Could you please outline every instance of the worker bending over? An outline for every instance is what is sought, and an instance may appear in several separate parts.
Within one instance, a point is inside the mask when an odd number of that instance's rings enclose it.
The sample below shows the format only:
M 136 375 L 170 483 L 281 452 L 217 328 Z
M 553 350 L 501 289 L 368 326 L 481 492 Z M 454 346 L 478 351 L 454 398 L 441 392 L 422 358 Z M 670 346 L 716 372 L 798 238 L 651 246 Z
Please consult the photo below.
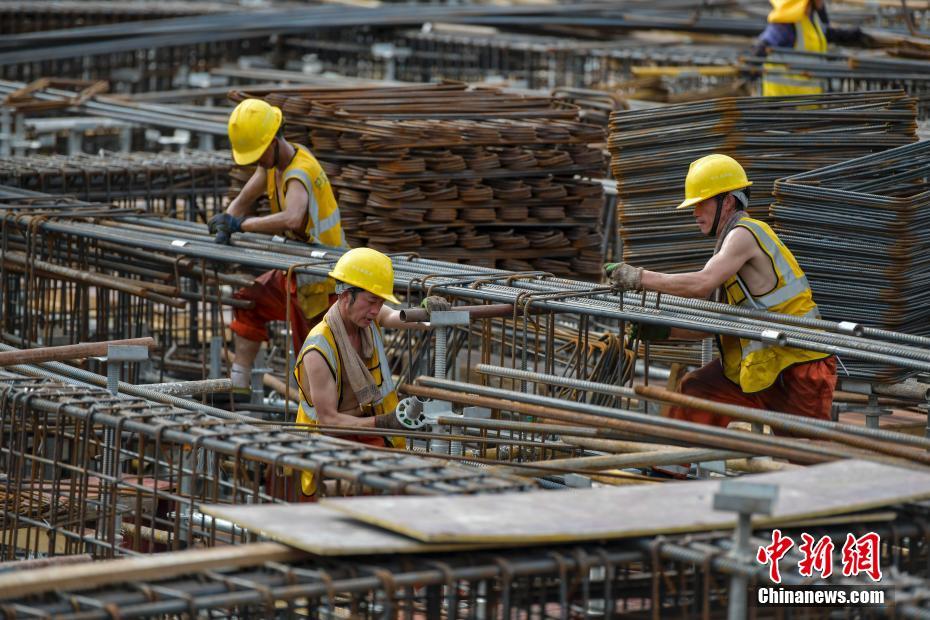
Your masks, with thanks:
M 234 160 L 239 165 L 257 164 L 255 172 L 225 211 L 211 218 L 209 226 L 218 243 L 228 243 L 232 233 L 251 232 L 284 235 L 293 240 L 335 247 L 347 247 L 341 224 L 339 209 L 327 176 L 314 156 L 303 146 L 289 143 L 281 137 L 282 113 L 280 109 L 258 99 L 246 99 L 236 107 L 229 118 L 228 129 Z M 230 327 L 234 334 L 235 354 L 231 376 L 234 392 L 240 400 L 249 396 L 251 370 L 262 342 L 268 338 L 267 322 L 286 319 L 290 304 L 290 326 L 295 350 L 299 349 L 310 328 L 316 324 L 334 301 L 332 282 L 325 278 L 317 278 L 301 274 L 286 284 L 286 274 L 278 269 L 262 274 L 252 286 L 237 291 L 234 296 L 255 303 L 251 309 L 236 308 Z M 271 215 L 250 217 L 255 203 L 263 194 L 269 198 Z
M 846 28 L 830 25 L 824 0 L 770 0 L 773 9 L 768 15 L 768 25 L 759 36 L 753 49 L 754 56 L 765 56 L 770 48 L 780 47 L 821 54 L 827 53 L 827 42 L 843 44 L 864 44 L 865 36 L 858 27 Z M 765 63 L 763 78 L 763 96 L 776 96 L 821 94 L 825 91 L 822 81 L 805 75 L 785 73 L 784 65 Z
M 625 263 L 609 263 L 605 268 L 613 284 L 623 290 L 647 290 L 685 297 L 708 299 L 716 292 L 730 305 L 809 318 L 820 318 L 806 278 L 794 257 L 767 224 L 746 215 L 751 184 L 740 164 L 727 155 L 713 154 L 692 162 L 685 183 L 685 199 L 677 208 L 694 208 L 694 217 L 702 233 L 717 239 L 713 256 L 700 271 L 681 274 L 667 274 L 644 270 Z M 720 358 L 684 376 L 681 383 L 681 393 L 714 401 L 791 413 L 812 418 L 829 419 L 836 380 L 836 358 L 828 354 L 749 340 L 720 334 L 717 339 Z M 726 427 L 731 418 L 694 409 L 675 407 L 670 411 L 670 417 Z M 643 325 L 639 328 L 641 339 L 703 338 L 700 332 Z
M 360 434 L 343 438 L 379 447 L 405 447 L 405 438 L 366 434 L 367 429 L 408 430 L 395 415 L 398 398 L 385 352 L 382 328 L 423 328 L 428 327 L 401 321 L 399 312 L 384 305 L 384 301 L 399 303 L 393 293 L 394 275 L 392 263 L 388 256 L 370 248 L 356 248 L 342 255 L 329 275 L 338 282 L 338 300 L 308 335 L 296 360 L 294 374 L 299 386 L 301 399 L 297 419 L 298 423 L 310 425 L 357 427 Z M 441 296 L 428 296 L 423 303 L 428 312 L 450 310 L 451 304 Z M 316 489 L 311 474 L 305 471 L 302 476 L 302 487 L 304 495 L 312 495 Z

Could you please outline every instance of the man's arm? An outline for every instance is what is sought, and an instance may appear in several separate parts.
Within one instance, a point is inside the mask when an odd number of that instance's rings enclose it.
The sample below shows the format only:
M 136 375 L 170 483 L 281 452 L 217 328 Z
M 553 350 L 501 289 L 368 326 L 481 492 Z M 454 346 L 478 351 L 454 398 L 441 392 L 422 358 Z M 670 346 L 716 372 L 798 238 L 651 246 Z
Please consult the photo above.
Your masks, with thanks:
M 681 274 L 669 274 L 643 270 L 641 284 L 644 289 L 684 297 L 706 299 L 729 278 L 736 274 L 758 249 L 758 245 L 750 232 L 737 226 L 725 239 L 720 251 L 710 259 L 700 271 Z
M 287 184 L 284 209 L 280 212 L 260 217 L 249 218 L 243 222 L 241 227 L 244 232 L 255 232 L 273 234 L 279 234 L 289 231 L 299 234 L 303 232 L 306 220 L 309 216 L 307 209 L 309 198 L 307 190 L 301 182 L 295 179 L 290 179 Z
M 367 417 L 356 417 L 363 415 L 359 407 L 352 413 L 338 412 L 338 390 L 330 368 L 320 353 L 316 351 L 311 351 L 303 357 L 304 372 L 301 378 L 301 389 L 311 398 L 316 411 L 319 424 L 325 426 L 354 426 L 362 428 L 373 428 L 375 418 L 371 416 Z
M 253 204 L 264 194 L 266 183 L 266 170 L 260 166 L 257 166 L 255 171 L 240 192 L 230 203 L 227 207 L 226 213 L 240 218 L 250 214 Z
M 793 24 L 776 23 L 772 23 L 767 25 L 756 41 L 752 49 L 753 55 L 760 56 L 765 56 L 769 48 L 782 47 L 794 47 L 796 35 Z

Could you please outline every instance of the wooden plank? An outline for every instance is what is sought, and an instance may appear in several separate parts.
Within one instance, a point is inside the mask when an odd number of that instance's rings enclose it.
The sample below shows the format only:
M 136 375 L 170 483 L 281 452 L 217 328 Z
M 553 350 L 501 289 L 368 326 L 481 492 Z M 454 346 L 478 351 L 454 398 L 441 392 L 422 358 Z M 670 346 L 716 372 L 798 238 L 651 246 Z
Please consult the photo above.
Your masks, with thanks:
M 549 543 L 645 536 L 729 528 L 735 526 L 735 515 L 712 510 L 712 499 L 720 484 L 718 480 L 560 492 L 542 491 L 475 496 L 443 497 L 367 497 L 324 500 L 322 504 L 364 521 L 426 542 L 523 543 Z M 757 527 L 861 511 L 930 497 L 930 470 L 912 470 L 867 461 L 845 460 L 801 469 L 746 476 L 745 481 L 778 485 L 779 495 L 772 517 L 753 519 Z
M 488 547 L 480 544 L 438 543 L 425 543 L 354 519 L 342 513 L 314 503 L 297 504 L 231 505 L 207 505 L 201 507 L 202 512 L 231 522 L 254 533 L 297 549 L 322 556 L 338 556 L 384 554 L 403 554 L 471 550 Z
M 166 579 L 203 570 L 220 570 L 261 564 L 267 562 L 290 562 L 306 557 L 305 553 L 274 542 L 191 550 L 126 559 L 119 559 L 69 566 L 59 566 L 19 572 L 7 575 L 0 575 L 0 600 L 14 598 L 55 590 L 83 590 L 115 583 Z

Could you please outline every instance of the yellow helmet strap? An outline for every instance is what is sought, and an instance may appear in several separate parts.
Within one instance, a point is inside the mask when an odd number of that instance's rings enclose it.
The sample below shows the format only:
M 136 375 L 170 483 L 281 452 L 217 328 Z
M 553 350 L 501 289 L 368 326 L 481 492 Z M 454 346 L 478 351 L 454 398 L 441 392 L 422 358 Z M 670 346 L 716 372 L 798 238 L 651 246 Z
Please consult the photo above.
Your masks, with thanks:
M 715 196 L 716 205 L 715 214 L 713 224 L 707 236 L 712 237 L 716 236 L 720 218 L 723 203 L 727 194 L 726 193 Z

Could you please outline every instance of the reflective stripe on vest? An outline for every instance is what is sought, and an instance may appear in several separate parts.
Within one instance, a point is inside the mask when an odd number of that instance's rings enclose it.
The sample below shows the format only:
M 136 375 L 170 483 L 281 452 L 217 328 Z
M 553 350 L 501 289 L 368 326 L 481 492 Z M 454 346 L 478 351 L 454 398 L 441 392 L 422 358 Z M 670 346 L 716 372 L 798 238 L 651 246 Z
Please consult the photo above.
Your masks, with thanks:
M 815 94 L 822 94 L 825 89 L 825 84 L 822 80 L 805 76 L 800 74 L 788 74 L 785 65 L 774 63 L 764 63 L 763 96 L 781 96 Z M 810 17 L 805 15 L 800 21 L 794 23 L 795 35 L 794 50 L 822 54 L 827 51 L 827 41 L 818 15 L 815 11 Z
M 347 247 L 338 206 L 330 183 L 320 164 L 307 148 L 301 145 L 293 145 L 296 149 L 296 155 L 282 174 L 283 198 L 279 200 L 274 171 L 269 171 L 266 189 L 272 213 L 277 213 L 283 210 L 283 203 L 286 199 L 287 185 L 290 180 L 297 180 L 303 185 L 308 195 L 307 214 L 307 222 L 303 236 L 308 243 L 317 243 L 334 247 Z
M 728 279 L 723 285 L 728 304 L 753 308 L 758 310 L 811 318 L 819 318 L 819 312 L 813 300 L 808 282 L 800 267 L 792 254 L 780 241 L 768 225 L 760 221 L 745 217 L 735 225 L 746 229 L 751 233 L 766 256 L 770 258 L 776 277 L 776 287 L 771 291 L 761 296 L 753 296 L 742 278 L 737 274 Z M 718 341 L 725 375 L 746 393 L 758 392 L 771 386 L 784 369 L 795 364 L 826 358 L 829 354 L 774 345 L 760 341 L 744 339 L 733 336 L 719 336 Z

